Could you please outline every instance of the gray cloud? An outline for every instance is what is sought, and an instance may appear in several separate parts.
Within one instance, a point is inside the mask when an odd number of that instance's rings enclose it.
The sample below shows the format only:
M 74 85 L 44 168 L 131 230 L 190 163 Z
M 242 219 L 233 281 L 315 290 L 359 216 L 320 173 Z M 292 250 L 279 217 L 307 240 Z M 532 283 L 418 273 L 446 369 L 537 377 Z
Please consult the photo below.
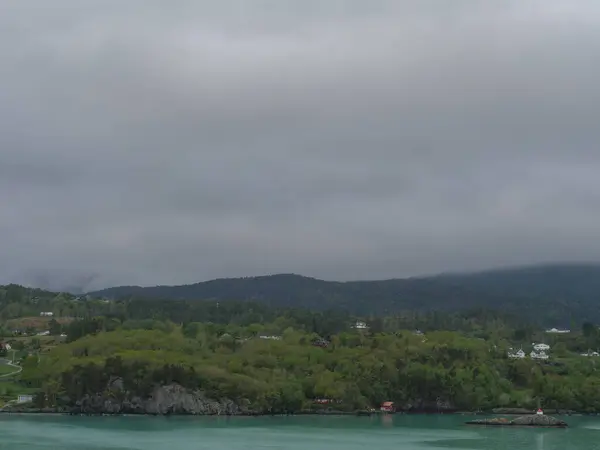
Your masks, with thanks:
M 0 6 L 0 228 L 2 247 L 0 282 L 16 281 L 58 287 L 96 288 L 112 284 L 159 284 L 192 282 L 215 277 L 292 272 L 332 279 L 377 278 L 543 261 L 600 259 L 600 152 L 600 90 L 597 80 L 600 64 L 600 6 L 594 1 L 539 0 L 495 2 L 383 1 L 170 1 L 56 0 L 51 3 L 9 0 Z

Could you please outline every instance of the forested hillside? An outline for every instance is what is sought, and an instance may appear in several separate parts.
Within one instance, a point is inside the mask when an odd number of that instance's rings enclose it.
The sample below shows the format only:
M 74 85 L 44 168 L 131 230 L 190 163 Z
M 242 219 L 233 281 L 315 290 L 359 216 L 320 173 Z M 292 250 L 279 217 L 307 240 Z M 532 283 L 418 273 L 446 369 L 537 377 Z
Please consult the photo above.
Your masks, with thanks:
M 94 330 L 65 345 L 59 345 L 40 358 L 40 354 L 24 357 L 22 383 L 38 391 L 36 406 L 91 413 L 124 412 L 152 412 L 142 400 L 154 398 L 156 390 L 169 385 L 180 394 L 169 397 L 166 412 L 187 413 L 192 398 L 211 399 L 211 404 L 235 405 L 239 413 L 293 413 L 330 408 L 343 411 L 366 410 L 391 400 L 405 411 L 487 410 L 498 407 L 534 408 L 541 397 L 546 408 L 600 412 L 600 377 L 595 358 L 580 356 L 580 352 L 600 342 L 596 327 L 566 336 L 544 336 L 551 347 L 550 361 L 538 361 L 528 358 L 513 360 L 507 358 L 507 349 L 517 345 L 526 348 L 545 335 L 542 330 L 513 330 L 500 321 L 481 318 L 463 322 L 465 332 L 439 331 L 420 333 L 400 328 L 394 318 L 384 318 L 377 331 L 344 326 L 343 321 L 333 325 L 327 338 L 313 332 L 302 316 L 290 313 L 269 323 L 244 325 L 190 322 L 180 326 L 168 321 L 128 324 L 110 319 L 110 331 Z M 67 333 L 72 333 L 80 324 L 73 323 Z M 188 399 L 182 403 L 177 399 L 183 395 Z
M 277 307 L 302 307 L 317 310 L 342 309 L 353 314 L 364 315 L 373 314 L 384 315 L 407 311 L 456 311 L 477 308 L 494 309 L 521 315 L 529 320 L 549 325 L 568 326 L 573 322 L 588 320 L 600 321 L 600 265 L 550 265 L 474 273 L 376 281 L 332 282 L 294 275 L 284 275 L 214 280 L 190 285 L 174 286 L 139 287 L 133 286 L 117 287 L 90 293 L 94 296 L 114 298 L 139 298 L 236 301 L 253 301 Z
M 395 401 L 400 409 L 408 411 L 439 411 L 488 409 L 498 407 L 533 408 L 541 397 L 546 408 L 600 412 L 598 359 L 590 351 L 600 349 L 600 330 L 588 321 L 567 334 L 548 334 L 542 328 L 524 323 L 522 317 L 480 308 L 462 312 L 410 311 L 399 314 L 357 316 L 341 309 L 322 310 L 274 307 L 255 301 L 128 299 L 111 301 L 34 290 L 12 285 L 0 288 L 0 316 L 6 356 L 13 358 L 24 370 L 0 385 L 0 399 L 8 402 L 21 392 L 35 393 L 34 406 L 42 410 L 81 413 L 218 414 L 309 412 L 330 408 L 337 411 L 367 410 L 387 400 Z M 533 341 L 550 345 L 549 360 L 535 360 L 528 356 L 515 360 L 508 357 L 509 348 L 531 351 Z M 55 313 L 53 317 L 38 317 L 42 311 Z M 15 323 L 31 324 L 15 331 Z M 357 320 L 367 321 L 358 328 Z

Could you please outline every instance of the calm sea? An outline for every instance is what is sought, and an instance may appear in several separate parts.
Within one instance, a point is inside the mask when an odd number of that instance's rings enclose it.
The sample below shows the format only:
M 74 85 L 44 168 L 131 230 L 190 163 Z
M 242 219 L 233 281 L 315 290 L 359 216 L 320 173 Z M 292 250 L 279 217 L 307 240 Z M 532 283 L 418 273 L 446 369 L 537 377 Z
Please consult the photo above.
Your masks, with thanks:
M 188 450 L 195 449 L 218 450 L 311 450 L 430 450 L 437 449 L 516 450 L 600 450 L 600 418 L 567 417 L 571 429 L 476 428 L 463 425 L 468 416 L 404 416 L 363 418 L 353 417 L 210 418 L 90 417 L 42 416 L 18 416 L 0 415 L 0 449 L 21 450 L 55 449 L 59 450 Z

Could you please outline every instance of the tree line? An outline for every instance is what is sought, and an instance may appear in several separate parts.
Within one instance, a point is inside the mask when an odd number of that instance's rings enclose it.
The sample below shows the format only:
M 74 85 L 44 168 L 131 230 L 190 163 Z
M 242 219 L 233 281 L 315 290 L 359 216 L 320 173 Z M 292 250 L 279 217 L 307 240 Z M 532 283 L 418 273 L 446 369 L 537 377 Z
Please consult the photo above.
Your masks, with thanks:
M 545 407 L 590 412 L 600 411 L 600 375 L 595 359 L 578 356 L 576 349 L 589 343 L 591 336 L 580 333 L 555 338 L 564 340 L 552 345 L 564 347 L 562 355 L 554 355 L 549 361 L 513 360 L 507 357 L 508 346 L 515 346 L 514 336 L 516 331 L 497 319 L 462 318 L 465 331 L 390 329 L 396 321 L 403 323 L 406 318 L 383 318 L 378 330 L 353 328 L 347 321 L 333 324 L 326 337 L 327 346 L 316 346 L 315 341 L 325 338 L 314 331 L 315 323 L 289 313 L 266 323 L 241 324 L 233 322 L 189 322 L 182 324 L 166 321 L 144 319 L 137 323 L 104 318 L 94 318 L 72 326 L 87 324 L 86 332 L 68 344 L 58 346 L 47 355 L 27 357 L 23 364 L 23 382 L 39 390 L 38 403 L 45 406 L 69 405 L 88 394 L 148 396 L 156 386 L 176 383 L 193 390 L 199 390 L 212 399 L 234 399 L 261 413 L 289 413 L 332 407 L 346 411 L 376 407 L 385 401 L 394 401 L 401 409 L 414 410 L 458 409 L 463 410 L 486 410 L 497 407 L 517 407 L 533 409 L 541 398 Z M 119 394 L 112 391 L 112 382 L 118 378 L 124 389 Z M 457 318 L 434 318 L 454 324 Z M 322 399 L 331 401 L 324 406 Z

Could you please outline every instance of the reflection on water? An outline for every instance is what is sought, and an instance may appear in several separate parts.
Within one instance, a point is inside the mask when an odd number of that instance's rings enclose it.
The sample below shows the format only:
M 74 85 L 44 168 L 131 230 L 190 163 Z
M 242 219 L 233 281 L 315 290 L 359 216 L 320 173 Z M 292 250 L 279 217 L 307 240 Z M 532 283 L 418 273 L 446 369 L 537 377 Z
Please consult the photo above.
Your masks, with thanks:
M 543 433 L 541 433 L 536 436 L 536 441 L 537 447 L 536 445 L 536 450 L 544 450 L 544 438 L 545 434 Z
M 386 415 L 369 417 L 322 417 L 186 418 L 115 417 L 107 418 L 46 416 L 28 417 L 0 416 L 0 450 L 46 450 L 50 449 L 73 450 L 162 450 L 166 449 L 191 450 L 303 450 L 310 447 L 319 450 L 361 450 L 379 447 L 397 450 L 437 450 L 445 448 L 455 450 L 600 450 L 600 418 L 569 418 L 570 429 L 539 429 L 523 427 L 469 427 L 463 423 L 470 417 L 453 415 L 431 416 Z
M 388 415 L 382 415 L 381 418 L 382 424 L 387 427 L 392 427 L 393 425 L 393 420 L 392 416 Z

